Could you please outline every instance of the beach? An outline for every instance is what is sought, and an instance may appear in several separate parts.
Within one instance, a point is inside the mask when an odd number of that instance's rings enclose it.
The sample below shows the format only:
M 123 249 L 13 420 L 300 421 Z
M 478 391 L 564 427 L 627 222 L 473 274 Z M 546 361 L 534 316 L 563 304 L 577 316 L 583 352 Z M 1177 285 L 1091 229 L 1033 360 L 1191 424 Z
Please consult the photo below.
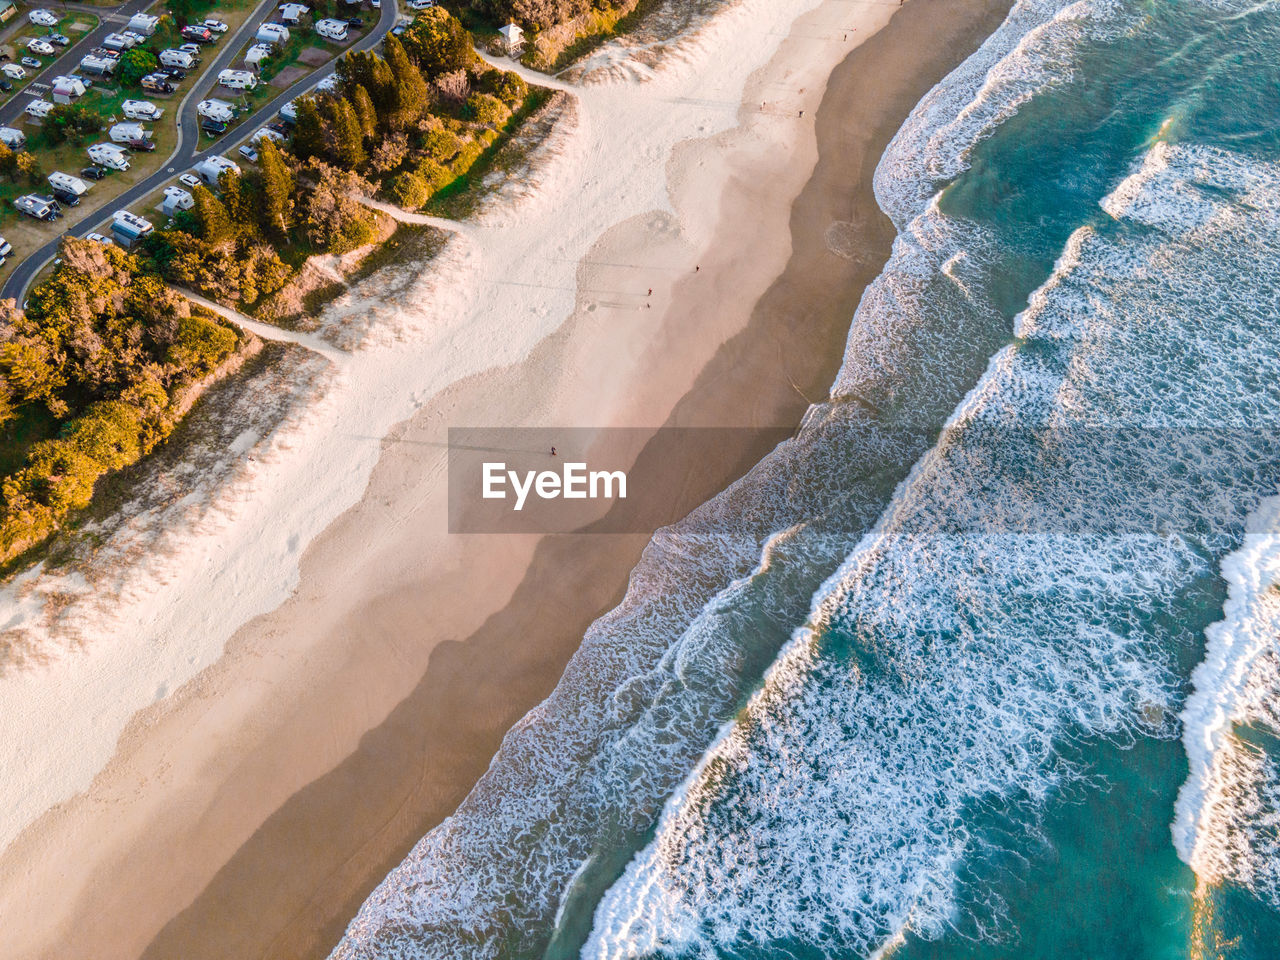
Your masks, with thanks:
M 508 729 L 551 691 L 589 623 L 618 601 L 648 535 L 449 537 L 445 521 L 445 441 L 448 426 L 792 426 L 832 382 L 859 296 L 888 256 L 895 229 L 876 207 L 870 181 L 880 154 L 918 99 L 998 25 L 1008 5 L 994 0 L 912 0 L 905 4 L 795 4 L 772 34 L 749 3 L 719 15 L 646 84 L 587 83 L 580 104 L 566 103 L 564 141 L 546 161 L 542 196 L 492 210 L 443 254 L 436 292 L 476 265 L 512 278 L 481 291 L 457 283 L 434 313 L 385 336 L 385 351 L 431 326 L 432 365 L 407 365 L 384 390 L 417 395 L 411 408 L 385 407 L 392 421 L 341 465 L 345 507 L 335 519 L 318 506 L 308 515 L 317 531 L 248 514 L 221 532 L 233 545 L 210 553 L 225 558 L 262 549 L 280 565 L 261 592 L 249 566 L 230 582 L 192 580 L 179 596 L 152 595 L 170 613 L 128 621 L 151 645 L 177 647 L 201 631 L 205 662 L 146 704 L 84 703 L 75 715 L 105 748 L 106 764 L 68 773 L 59 793 L 23 817 L 0 861 L 0 913 L 12 957 L 323 957 L 370 891 L 469 792 Z M 747 432 L 696 462 L 673 464 L 692 503 L 713 496 L 768 451 Z M 503 231 L 550 214 L 568 239 L 526 274 L 493 259 Z M 46 734 L 52 765 L 68 762 L 76 728 L 49 731 L 19 718 L 29 754 Z M 287 483 L 322 485 L 324 459 L 288 475 L 275 500 L 294 500 Z M 624 148 L 636 152 L 636 177 L 602 166 Z M 358 385 L 372 361 L 358 355 L 337 377 Z M 47 667 L 49 685 L 70 684 L 85 666 Z M 347 310 L 380 298 L 378 276 L 366 281 Z M 312 415 L 310 441 L 324 437 L 333 400 Z M 225 608 L 208 602 L 208 585 L 248 599 Z M 651 99 L 627 133 L 628 104 L 638 96 Z M 171 612 L 203 603 L 202 619 L 184 623 Z M 515 251 L 526 255 L 549 235 L 530 232 Z M 674 110 L 671 138 L 647 137 Z M 599 197 L 625 195 L 601 214 Z M 107 703 L 117 686 L 88 691 Z M 375 408 L 385 395 L 372 390 L 362 403 Z M 121 673 L 134 670 L 124 647 Z

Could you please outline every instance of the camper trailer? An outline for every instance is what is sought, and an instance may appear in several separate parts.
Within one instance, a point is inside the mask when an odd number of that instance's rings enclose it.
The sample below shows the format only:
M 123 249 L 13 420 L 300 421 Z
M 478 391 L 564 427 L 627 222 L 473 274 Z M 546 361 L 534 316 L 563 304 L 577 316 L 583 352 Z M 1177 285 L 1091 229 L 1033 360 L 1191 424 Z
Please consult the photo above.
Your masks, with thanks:
M 202 101 L 197 105 L 197 112 L 198 116 L 224 123 L 229 122 L 234 118 L 235 113 L 233 105 L 223 100 L 210 98 Z
M 348 38 L 348 26 L 344 21 L 333 19 L 322 19 L 315 24 L 315 29 L 317 34 L 329 40 L 337 42 L 345 42 Z
M 109 76 L 113 74 L 117 66 L 117 59 L 90 54 L 80 60 L 80 69 L 85 73 L 92 76 Z
M 17 81 L 25 79 L 27 75 L 25 70 L 22 66 L 12 63 L 5 63 L 0 68 L 0 73 L 3 73 L 6 78 Z
M 124 100 L 121 106 L 122 111 L 125 117 L 132 120 L 146 120 L 155 121 L 160 119 L 165 111 L 149 101 L 141 100 Z
M 176 49 L 166 49 L 159 54 L 159 61 L 162 66 L 189 70 L 194 68 L 197 60 L 188 52 Z
M 287 44 L 290 38 L 290 30 L 284 24 L 273 22 L 268 22 L 260 25 L 254 38 L 259 42 L 266 43 L 273 43 L 280 46 Z
M 56 15 L 47 9 L 41 8 L 29 11 L 28 16 L 30 23 L 46 27 L 53 27 L 57 26 L 59 19 Z
M 160 17 L 144 14 L 146 13 L 139 13 L 132 16 L 127 25 L 128 30 L 132 31 L 147 37 L 153 35 L 159 22 Z
M 86 93 L 86 87 L 81 77 L 73 75 L 56 76 L 52 83 L 52 95 L 54 103 L 63 104 L 70 104 Z
M 154 230 L 154 225 L 149 221 L 127 210 L 118 210 L 113 215 L 111 230 L 114 237 L 121 246 L 128 248 Z
M 218 73 L 218 84 L 231 89 L 253 90 L 258 82 L 257 77 L 250 71 L 227 69 Z
M 122 52 L 130 49 L 138 43 L 132 37 L 138 35 L 134 34 L 109 33 L 100 43 L 104 48 L 118 52 Z
M 281 19 L 286 25 L 291 25 L 296 26 L 300 21 L 303 16 L 309 12 L 309 8 L 303 4 L 291 2 L 287 2 L 279 7 Z
M 53 108 L 54 104 L 49 101 L 38 99 L 30 102 L 24 109 L 24 113 L 35 119 L 44 119 Z
M 238 175 L 242 171 L 238 164 L 220 155 L 214 155 L 207 158 L 194 168 L 195 172 L 211 187 L 216 187 L 222 173 L 229 170 Z
M 26 138 L 24 133 L 18 129 L 6 126 L 0 126 L 0 142 L 12 150 L 17 151 L 26 147 Z
M 35 194 L 27 194 L 14 199 L 14 206 L 19 212 L 35 219 L 50 221 L 57 219 L 61 214 L 59 206 L 53 198 L 42 197 Z
M 48 175 L 48 181 L 55 192 L 60 192 L 77 197 L 84 195 L 89 189 L 90 185 L 78 177 L 61 172 L 55 172 Z
M 261 62 L 269 58 L 275 51 L 275 47 L 270 44 L 255 44 L 249 48 L 245 55 L 244 61 L 246 66 L 253 69 L 259 69 Z
M 178 186 L 170 185 L 164 189 L 164 199 L 162 208 L 166 215 L 171 216 L 178 210 L 188 210 L 193 208 L 194 202 L 192 194 Z
M 93 162 L 110 169 L 121 171 L 128 170 L 130 165 L 125 149 L 114 143 L 101 143 L 90 146 L 86 151 Z
M 148 139 L 153 135 L 138 122 L 126 122 L 113 125 L 109 131 L 109 137 L 113 143 L 125 144 L 131 141 Z

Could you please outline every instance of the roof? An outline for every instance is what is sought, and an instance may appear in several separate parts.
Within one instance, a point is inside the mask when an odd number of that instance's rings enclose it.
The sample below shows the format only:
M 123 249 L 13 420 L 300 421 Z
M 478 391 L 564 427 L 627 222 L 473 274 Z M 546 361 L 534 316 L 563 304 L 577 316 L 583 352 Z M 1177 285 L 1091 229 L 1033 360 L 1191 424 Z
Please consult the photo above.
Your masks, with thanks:
M 499 33 L 503 36 L 506 41 L 511 42 L 519 39 L 523 32 L 519 26 L 513 23 L 509 23 L 499 29 Z

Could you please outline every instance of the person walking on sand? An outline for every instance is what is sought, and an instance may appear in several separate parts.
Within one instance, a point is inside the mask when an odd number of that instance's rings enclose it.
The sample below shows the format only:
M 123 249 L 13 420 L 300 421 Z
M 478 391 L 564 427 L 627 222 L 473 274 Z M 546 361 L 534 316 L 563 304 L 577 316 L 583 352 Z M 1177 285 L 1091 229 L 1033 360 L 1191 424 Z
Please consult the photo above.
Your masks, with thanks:
M 653 290 L 652 288 L 649 288 L 647 293 L 646 296 L 652 296 Z
M 550 449 L 550 455 L 553 457 L 557 456 L 556 455 L 556 448 L 553 444 Z

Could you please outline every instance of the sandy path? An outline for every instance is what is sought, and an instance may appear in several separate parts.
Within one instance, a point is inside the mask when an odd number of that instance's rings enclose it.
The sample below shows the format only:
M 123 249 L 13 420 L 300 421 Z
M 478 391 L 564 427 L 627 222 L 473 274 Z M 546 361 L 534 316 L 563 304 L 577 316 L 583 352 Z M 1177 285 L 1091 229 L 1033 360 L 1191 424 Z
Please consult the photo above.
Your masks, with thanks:
M 183 288 L 170 287 L 177 293 L 184 297 L 265 340 L 295 344 L 321 355 L 338 365 L 349 361 L 349 354 L 335 348 L 320 337 L 309 333 L 292 331 L 254 320 L 240 312 L 224 306 Z
M 996 0 L 916 0 L 860 7 L 861 39 L 893 15 L 893 21 L 829 73 L 854 45 L 838 40 L 852 17 L 848 3 L 825 2 L 801 18 L 772 61 L 729 98 L 713 61 L 696 97 L 647 84 L 646 122 L 672 125 L 686 111 L 706 126 L 706 136 L 682 139 L 671 152 L 636 157 L 652 183 L 600 179 L 608 145 L 590 129 L 626 113 L 635 91 L 598 85 L 583 93 L 588 152 L 562 197 L 585 207 L 535 211 L 565 231 L 603 194 L 634 192 L 670 199 L 594 234 L 586 253 L 562 265 L 558 248 L 514 247 L 530 268 L 490 267 L 485 292 L 495 311 L 482 346 L 503 357 L 520 324 L 570 279 L 571 314 L 514 362 L 455 380 L 385 438 L 363 497 L 308 546 L 289 602 L 241 627 L 218 661 L 135 717 L 110 762 L 87 790 L 37 819 L 0 857 L 0 915 L 8 956 L 126 958 L 318 957 L 325 954 L 370 888 L 469 790 L 507 728 L 551 689 L 588 622 L 616 601 L 645 537 L 449 537 L 444 522 L 444 438 L 448 424 L 791 424 L 831 382 L 858 295 L 886 257 L 893 232 L 874 206 L 869 179 L 880 151 L 916 100 L 996 24 L 1006 5 Z M 713 470 L 688 465 L 688 490 L 700 498 L 715 492 L 765 452 L 746 443 L 708 458 Z M 856 257 L 826 247 L 827 230 L 835 221 L 863 225 Z M 483 231 L 516 246 L 523 228 L 517 213 Z M 394 361 L 394 354 L 353 355 L 347 376 Z M 503 249 L 478 240 L 476 257 L 491 265 Z M 432 289 L 452 311 L 448 276 Z M 455 351 L 469 330 L 428 353 Z M 278 534 L 267 521 L 257 529 L 263 543 Z M 186 636 L 160 633 L 158 643 L 183 644 Z M 364 285 L 375 298 L 385 285 L 377 276 Z M 655 138 L 627 141 L 628 149 L 646 150 Z M 307 505 L 307 485 L 285 491 Z M 345 438 L 325 423 L 336 447 Z

